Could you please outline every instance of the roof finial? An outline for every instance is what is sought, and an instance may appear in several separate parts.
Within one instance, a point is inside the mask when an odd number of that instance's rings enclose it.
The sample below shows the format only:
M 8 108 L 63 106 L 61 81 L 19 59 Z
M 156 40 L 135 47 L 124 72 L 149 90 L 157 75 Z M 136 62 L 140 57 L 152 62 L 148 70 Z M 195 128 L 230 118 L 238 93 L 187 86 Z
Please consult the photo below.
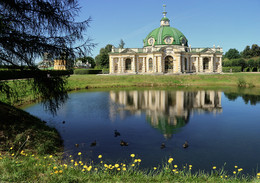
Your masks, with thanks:
M 166 13 L 167 15 L 166 8 L 166 4 L 163 5 L 164 9 L 164 13 L 163 11 L 164 18 L 166 18 Z

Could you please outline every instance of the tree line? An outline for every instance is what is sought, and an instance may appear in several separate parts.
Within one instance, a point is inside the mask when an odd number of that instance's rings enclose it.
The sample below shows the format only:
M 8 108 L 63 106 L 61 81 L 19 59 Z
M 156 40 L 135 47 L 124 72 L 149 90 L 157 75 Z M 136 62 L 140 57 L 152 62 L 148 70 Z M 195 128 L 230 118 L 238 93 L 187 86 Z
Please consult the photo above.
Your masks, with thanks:
M 225 53 L 224 57 L 223 66 L 226 67 L 240 67 L 240 71 L 259 71 L 260 69 L 260 47 L 256 44 L 254 44 L 250 47 L 251 46 L 246 46 L 245 49 L 241 52 L 234 48 L 230 49 Z M 252 58 L 254 57 L 259 57 L 259 58 Z

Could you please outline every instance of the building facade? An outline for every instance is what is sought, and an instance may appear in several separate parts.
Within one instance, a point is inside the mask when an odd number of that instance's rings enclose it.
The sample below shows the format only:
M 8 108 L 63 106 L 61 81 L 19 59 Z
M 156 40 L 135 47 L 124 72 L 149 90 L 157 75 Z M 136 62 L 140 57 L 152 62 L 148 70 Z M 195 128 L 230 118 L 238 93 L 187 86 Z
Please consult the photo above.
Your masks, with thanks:
M 110 74 L 154 74 L 158 73 L 162 74 L 167 73 L 173 73 L 177 74 L 186 73 L 222 73 L 222 58 L 223 52 L 222 48 L 213 46 L 212 48 L 191 48 L 188 44 L 187 38 L 177 29 L 170 26 L 170 20 L 166 16 L 167 12 L 163 12 L 164 17 L 160 20 L 160 27 L 150 32 L 143 42 L 145 47 L 141 48 L 113 48 L 109 55 L 109 64 Z

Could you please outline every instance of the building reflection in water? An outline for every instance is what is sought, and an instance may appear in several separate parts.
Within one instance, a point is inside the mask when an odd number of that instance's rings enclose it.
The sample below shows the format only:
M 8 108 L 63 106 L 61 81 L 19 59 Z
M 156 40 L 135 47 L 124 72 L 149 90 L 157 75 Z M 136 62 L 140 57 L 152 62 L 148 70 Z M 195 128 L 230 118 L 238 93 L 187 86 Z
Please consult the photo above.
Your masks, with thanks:
M 184 126 L 188 123 L 190 115 L 196 112 L 200 114 L 203 113 L 222 113 L 221 98 L 221 92 L 217 91 L 198 91 L 194 92 L 188 91 L 176 91 L 154 90 L 148 90 L 144 91 L 111 91 L 110 94 L 110 118 L 113 122 L 115 119 L 117 114 L 119 113 L 120 117 L 124 118 L 129 115 L 140 115 L 145 112 L 147 121 L 151 126 L 159 130 L 163 134 L 165 138 L 170 138 L 173 134 L 177 132 Z

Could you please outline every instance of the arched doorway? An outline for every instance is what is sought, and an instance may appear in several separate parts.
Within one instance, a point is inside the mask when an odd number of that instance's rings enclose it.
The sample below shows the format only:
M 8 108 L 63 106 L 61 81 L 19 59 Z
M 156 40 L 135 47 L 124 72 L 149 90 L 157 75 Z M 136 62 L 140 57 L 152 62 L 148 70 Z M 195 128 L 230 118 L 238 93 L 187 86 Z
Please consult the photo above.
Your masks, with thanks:
M 203 59 L 203 70 L 208 70 L 209 68 L 209 57 L 208 59 L 207 57 Z
M 168 56 L 166 57 L 165 58 L 165 71 L 166 73 L 171 72 L 172 74 L 173 70 L 173 57 L 172 56 Z
M 125 62 L 125 68 L 127 71 L 131 70 L 131 59 L 129 58 L 127 58 Z

